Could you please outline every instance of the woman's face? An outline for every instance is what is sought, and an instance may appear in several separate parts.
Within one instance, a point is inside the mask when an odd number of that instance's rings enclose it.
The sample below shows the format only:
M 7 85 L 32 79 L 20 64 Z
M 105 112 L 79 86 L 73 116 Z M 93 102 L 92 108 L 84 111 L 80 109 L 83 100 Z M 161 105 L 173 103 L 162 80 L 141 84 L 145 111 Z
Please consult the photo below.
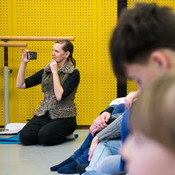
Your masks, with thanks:
M 175 155 L 159 143 L 143 135 L 138 133 L 133 133 L 135 134 L 129 135 L 122 148 L 122 156 L 123 158 L 126 162 L 126 168 L 130 175 L 175 175 Z
M 66 52 L 62 49 L 63 45 L 64 44 L 55 43 L 57 44 L 54 44 L 53 48 L 52 51 L 53 49 L 52 54 L 52 59 L 56 61 L 58 63 L 66 62 L 67 58 L 67 52 Z

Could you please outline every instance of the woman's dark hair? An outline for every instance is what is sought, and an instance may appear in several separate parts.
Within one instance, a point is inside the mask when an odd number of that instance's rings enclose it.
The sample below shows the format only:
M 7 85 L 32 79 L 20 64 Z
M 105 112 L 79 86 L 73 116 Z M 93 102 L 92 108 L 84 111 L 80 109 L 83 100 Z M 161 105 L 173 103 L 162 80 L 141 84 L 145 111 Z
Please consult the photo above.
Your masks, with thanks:
M 76 64 L 76 60 L 72 57 L 73 51 L 73 45 L 70 41 L 66 40 L 60 40 L 55 43 L 62 44 L 63 44 L 63 45 L 62 49 L 66 52 L 69 51 L 70 53 L 69 58 L 72 62 L 75 68 Z
M 147 63 L 150 54 L 154 51 L 158 49 L 168 48 L 169 49 L 175 49 L 175 15 L 171 9 L 167 7 L 160 7 L 153 3 L 149 4 L 150 3 L 137 3 L 134 8 L 128 9 L 124 9 L 121 14 L 118 21 L 117 25 L 113 32 L 110 43 L 110 52 L 114 71 L 116 75 L 120 80 L 125 79 L 125 70 L 124 63 L 130 64 L 135 63 L 143 64 Z

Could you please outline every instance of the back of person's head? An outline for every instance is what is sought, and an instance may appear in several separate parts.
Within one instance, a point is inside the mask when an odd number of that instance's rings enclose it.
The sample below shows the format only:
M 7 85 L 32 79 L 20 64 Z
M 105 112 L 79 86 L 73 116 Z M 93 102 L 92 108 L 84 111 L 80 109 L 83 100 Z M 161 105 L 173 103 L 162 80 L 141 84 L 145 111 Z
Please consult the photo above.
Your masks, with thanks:
M 62 49 L 66 52 L 69 51 L 70 53 L 69 58 L 72 62 L 74 65 L 75 67 L 76 65 L 76 61 L 73 57 L 72 55 L 73 53 L 73 45 L 70 41 L 66 40 L 60 40 L 55 43 L 63 45 Z
M 119 79 L 125 78 L 124 63 L 130 64 L 134 63 L 143 64 L 147 63 L 149 56 L 153 51 L 164 48 L 173 49 L 175 50 L 175 38 L 174 40 L 175 32 L 175 15 L 171 9 L 167 7 L 160 7 L 155 4 L 141 3 L 137 3 L 133 8 L 129 9 L 124 9 L 121 14 L 118 21 L 117 25 L 113 32 L 110 43 L 110 50 L 114 71 Z
M 159 79 L 158 79 L 146 87 L 141 93 L 138 99 L 133 105 L 131 111 L 130 118 L 131 130 L 134 130 L 135 132 L 139 132 L 148 137 L 158 142 L 169 150 L 171 150 L 174 154 L 175 156 L 175 72 L 170 72 L 164 75 Z

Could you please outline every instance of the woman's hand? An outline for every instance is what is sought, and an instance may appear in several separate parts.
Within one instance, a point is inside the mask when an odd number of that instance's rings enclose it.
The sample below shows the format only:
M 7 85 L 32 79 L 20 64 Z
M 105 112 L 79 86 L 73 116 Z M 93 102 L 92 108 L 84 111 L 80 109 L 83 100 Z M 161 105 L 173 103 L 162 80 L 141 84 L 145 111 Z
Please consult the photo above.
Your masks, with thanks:
M 56 97 L 57 101 L 61 101 L 62 99 L 62 95 L 64 91 L 64 90 L 60 82 L 59 76 L 58 73 L 58 69 L 57 62 L 55 60 L 51 60 L 50 63 L 50 67 L 53 77 L 54 92 Z
M 27 59 L 27 52 L 29 52 L 29 50 L 25 50 L 25 53 L 22 47 L 21 49 L 22 53 L 22 58 L 20 67 L 18 73 L 16 83 L 16 87 L 21 89 L 25 89 L 26 88 L 25 79 L 25 72 L 27 64 L 27 63 L 31 60 Z
M 31 60 L 27 59 L 27 52 L 29 52 L 29 50 L 25 50 L 25 53 L 22 47 L 21 49 L 22 51 L 22 60 L 21 61 L 25 63 L 27 63 Z
M 95 136 L 92 141 L 91 144 L 89 151 L 88 155 L 89 154 L 88 162 L 89 161 L 91 161 L 92 156 L 95 149 L 100 141 L 98 137 L 96 136 Z
M 53 73 L 57 73 L 57 68 L 58 70 L 57 63 L 55 60 L 51 60 L 50 63 L 50 68 L 52 72 Z

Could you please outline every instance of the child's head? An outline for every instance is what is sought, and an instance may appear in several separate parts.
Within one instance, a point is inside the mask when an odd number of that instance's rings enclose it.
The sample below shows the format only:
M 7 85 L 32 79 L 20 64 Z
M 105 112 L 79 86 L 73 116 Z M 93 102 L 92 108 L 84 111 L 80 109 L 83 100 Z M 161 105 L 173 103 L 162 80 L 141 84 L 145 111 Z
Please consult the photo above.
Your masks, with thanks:
M 175 56 L 175 38 L 174 40 L 175 32 L 175 15 L 171 9 L 167 7 L 160 7 L 155 4 L 139 3 L 134 6 L 136 7 L 127 10 L 123 10 L 120 16 L 116 27 L 112 35 L 110 45 L 110 52 L 114 70 L 117 76 L 117 78 L 122 79 L 126 77 L 130 78 L 136 81 L 141 88 L 147 83 L 147 81 L 156 77 L 157 77 L 167 70 L 172 64 L 170 59 Z
M 175 175 L 175 111 L 175 72 L 170 72 L 161 78 L 155 81 L 145 88 L 142 92 L 138 100 L 136 101 L 131 110 L 130 121 L 132 133 L 128 138 L 124 144 L 122 153 L 124 158 L 127 162 L 129 171 L 135 175 L 164 175 L 166 174 L 171 175 Z

